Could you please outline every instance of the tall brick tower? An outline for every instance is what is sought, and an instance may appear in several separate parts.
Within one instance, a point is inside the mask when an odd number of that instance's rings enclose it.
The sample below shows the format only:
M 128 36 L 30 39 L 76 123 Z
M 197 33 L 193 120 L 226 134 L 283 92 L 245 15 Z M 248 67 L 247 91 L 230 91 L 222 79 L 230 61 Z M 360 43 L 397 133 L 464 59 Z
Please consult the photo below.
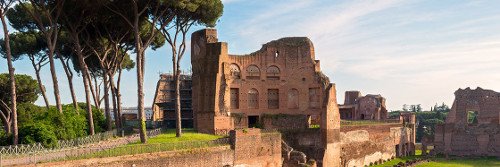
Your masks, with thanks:
M 192 96 L 193 103 L 194 125 L 197 130 L 202 133 L 221 134 L 227 134 L 232 128 L 231 120 L 228 113 L 229 99 L 228 95 L 223 92 L 227 89 L 227 84 L 224 83 L 223 64 L 224 60 L 228 58 L 227 49 L 227 43 L 223 42 L 218 42 L 216 29 L 203 29 L 193 33 L 191 39 L 191 59 L 193 74 L 193 98 Z

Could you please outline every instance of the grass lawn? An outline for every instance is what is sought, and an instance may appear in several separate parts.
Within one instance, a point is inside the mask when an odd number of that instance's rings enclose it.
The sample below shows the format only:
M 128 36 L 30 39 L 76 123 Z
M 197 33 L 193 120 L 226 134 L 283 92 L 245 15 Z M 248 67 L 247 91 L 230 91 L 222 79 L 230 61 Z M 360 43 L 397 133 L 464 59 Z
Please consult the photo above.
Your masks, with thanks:
M 423 163 L 416 166 L 419 167 L 500 167 L 500 159 L 494 158 L 496 157 L 486 158 L 471 158 L 451 157 L 450 159 L 446 160 L 445 158 L 439 157 L 437 158 L 433 158 L 431 162 Z M 418 158 L 422 158 L 421 155 L 422 151 L 420 150 L 416 150 L 416 154 L 415 156 L 411 156 L 396 158 L 383 164 L 379 165 L 375 165 L 375 167 L 391 167 L 394 165 L 398 164 L 400 162 L 404 162 L 408 160 L 413 160 Z
M 400 162 L 404 162 L 408 160 L 412 160 L 421 157 L 419 156 L 408 156 L 406 157 L 401 157 L 395 158 L 392 160 L 382 164 L 378 165 L 374 165 L 374 167 L 387 167 L 385 166 L 393 167 L 393 165 L 397 165 Z
M 179 138 L 176 137 L 175 129 L 168 129 L 167 131 L 157 136 L 148 139 L 148 140 L 147 144 L 166 143 L 174 143 L 188 141 L 207 141 L 214 140 L 224 137 L 222 136 L 207 134 L 197 133 L 197 132 L 191 129 L 183 129 L 182 133 L 183 132 L 181 137 Z M 129 144 L 130 145 L 141 145 L 140 141 L 135 143 Z
M 117 156 L 138 154 L 160 152 L 164 151 L 183 150 L 220 146 L 229 144 L 225 141 L 214 141 L 214 140 L 225 137 L 223 136 L 214 135 L 198 133 L 196 131 L 189 129 L 183 129 L 183 135 L 179 138 L 175 137 L 175 129 L 170 129 L 157 136 L 148 139 L 148 141 L 145 145 L 139 142 L 132 143 L 114 148 L 106 150 L 91 153 L 87 153 L 79 155 L 75 157 L 67 157 L 54 161 L 67 160 L 86 159 L 91 158 L 95 158 L 112 157 Z
M 437 158 L 432 161 L 428 163 L 417 165 L 417 167 L 500 167 L 500 159 L 494 158 L 496 157 L 488 158 L 466 158 L 454 157 L 447 160 L 443 158 Z

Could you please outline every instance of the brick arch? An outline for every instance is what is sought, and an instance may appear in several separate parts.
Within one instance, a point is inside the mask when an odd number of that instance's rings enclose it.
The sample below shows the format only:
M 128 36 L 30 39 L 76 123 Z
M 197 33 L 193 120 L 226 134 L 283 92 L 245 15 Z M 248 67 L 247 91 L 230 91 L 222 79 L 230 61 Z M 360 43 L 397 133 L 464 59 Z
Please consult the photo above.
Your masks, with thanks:
M 279 80 L 280 78 L 281 73 L 280 68 L 275 65 L 270 65 L 272 66 L 267 67 L 266 72 L 266 76 L 268 80 Z
M 230 74 L 231 78 L 236 79 L 240 79 L 241 77 L 241 71 L 239 65 L 238 65 L 234 63 L 233 63 L 231 64 L 230 65 Z
M 260 68 L 256 65 L 253 64 L 248 66 L 247 65 L 246 72 L 247 79 L 256 79 L 256 80 L 260 79 L 261 71 L 260 73 Z

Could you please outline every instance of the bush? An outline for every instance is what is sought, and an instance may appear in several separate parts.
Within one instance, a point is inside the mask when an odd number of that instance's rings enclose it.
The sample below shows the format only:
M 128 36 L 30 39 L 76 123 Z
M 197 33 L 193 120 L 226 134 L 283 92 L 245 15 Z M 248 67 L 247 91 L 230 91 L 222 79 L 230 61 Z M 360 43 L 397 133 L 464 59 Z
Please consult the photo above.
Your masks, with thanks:
M 88 136 L 87 111 L 82 107 L 77 110 L 71 104 L 67 105 L 63 105 L 63 114 L 59 113 L 56 108 L 52 106 L 48 109 L 43 106 L 39 106 L 29 103 L 20 103 L 18 106 L 18 121 L 20 137 L 20 143 L 27 144 L 39 142 L 49 147 L 54 144 L 52 140 L 55 135 L 55 140 L 68 140 L 80 137 Z M 95 131 L 97 133 L 104 131 L 106 128 L 106 121 L 103 112 L 94 107 L 93 108 L 93 115 Z M 0 134 L 0 145 L 8 145 L 12 144 L 11 138 L 2 131 Z M 40 127 L 40 133 L 34 133 L 33 130 L 35 125 Z M 23 135 L 25 136 L 21 136 L 21 129 L 24 130 Z M 86 106 L 82 102 L 79 106 Z
M 2 128 L 0 128 L 0 145 L 4 146 L 5 145 L 9 145 L 11 143 L 12 139 L 12 135 L 8 134 L 6 134 L 5 130 Z
M 52 148 L 57 146 L 57 138 L 55 133 L 54 132 L 54 127 L 40 123 L 33 123 L 35 124 L 30 124 L 20 127 L 19 131 L 20 143 L 25 144 L 31 144 L 39 142 L 40 143 L 44 146 L 47 147 Z

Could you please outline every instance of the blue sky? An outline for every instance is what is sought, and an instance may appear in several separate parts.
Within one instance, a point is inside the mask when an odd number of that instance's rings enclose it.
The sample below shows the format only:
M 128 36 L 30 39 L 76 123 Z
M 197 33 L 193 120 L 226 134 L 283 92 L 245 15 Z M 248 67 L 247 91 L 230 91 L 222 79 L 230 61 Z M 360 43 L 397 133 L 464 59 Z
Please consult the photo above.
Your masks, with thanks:
M 390 110 L 400 109 L 403 104 L 422 104 L 426 110 L 435 104 L 444 102 L 451 105 L 454 91 L 460 88 L 481 86 L 480 87 L 500 91 L 500 20 L 500 1 L 485 1 L 435 0 L 421 1 L 407 0 L 403 1 L 393 0 L 351 0 L 345 1 L 322 0 L 224 0 L 224 14 L 217 26 L 220 41 L 228 42 L 230 53 L 241 54 L 255 51 L 268 41 L 288 36 L 307 36 L 314 42 L 317 59 L 321 60 L 322 69 L 337 86 L 337 96 L 339 103 L 343 103 L 345 90 L 359 90 L 364 94 L 381 94 L 387 98 L 387 104 Z M 164 47 L 147 53 L 145 83 L 146 105 L 151 106 L 159 73 L 172 71 L 168 47 Z M 124 73 L 122 94 L 124 99 L 123 106 L 137 106 L 135 69 Z M 59 81 L 63 103 L 71 103 L 66 77 L 59 64 L 57 64 Z M 28 59 L 15 62 L 16 72 L 35 75 Z M 50 102 L 54 103 L 48 66 L 43 69 L 43 81 L 46 86 Z M 84 101 L 83 87 L 80 78 L 75 78 L 78 101 Z M 186 70 L 190 68 L 190 57 L 188 53 L 181 63 Z M 0 59 L 0 73 L 7 72 L 5 59 Z M 44 104 L 41 97 L 36 104 Z M 203 28 L 194 26 L 193 31 Z

